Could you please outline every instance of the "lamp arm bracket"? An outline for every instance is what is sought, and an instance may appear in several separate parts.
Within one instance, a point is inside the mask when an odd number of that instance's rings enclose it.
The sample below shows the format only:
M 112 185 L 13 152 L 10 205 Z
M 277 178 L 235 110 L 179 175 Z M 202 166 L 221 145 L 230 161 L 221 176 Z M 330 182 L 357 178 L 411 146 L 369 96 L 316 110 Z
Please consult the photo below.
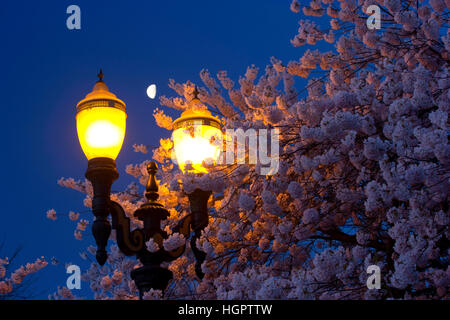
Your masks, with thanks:
M 110 201 L 110 209 L 112 220 L 112 227 L 116 232 L 117 242 L 120 249 L 126 256 L 131 256 L 136 254 L 145 248 L 144 232 L 140 229 L 136 229 L 130 232 L 130 219 L 126 215 L 123 209 L 120 204 L 114 201 Z
M 185 216 L 173 230 L 174 233 L 179 233 L 183 235 L 185 239 L 188 239 L 190 235 L 191 231 L 191 227 L 193 219 L 192 215 L 190 214 L 189 214 Z M 178 248 L 167 252 L 171 257 L 176 258 L 177 258 L 183 254 L 185 250 L 186 245 L 184 243 L 182 246 L 178 247 Z
M 181 220 L 178 224 L 174 229 L 173 232 L 182 234 L 185 238 L 186 239 L 190 236 L 192 223 L 193 222 L 193 218 L 192 214 L 188 214 L 183 218 Z

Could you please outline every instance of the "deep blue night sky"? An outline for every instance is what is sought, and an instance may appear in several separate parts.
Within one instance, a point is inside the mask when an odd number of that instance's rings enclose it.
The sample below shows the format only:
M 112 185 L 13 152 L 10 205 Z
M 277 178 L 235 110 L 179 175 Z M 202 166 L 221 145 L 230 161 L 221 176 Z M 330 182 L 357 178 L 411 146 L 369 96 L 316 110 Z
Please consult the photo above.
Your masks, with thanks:
M 152 114 L 159 102 L 146 97 L 146 87 L 153 82 L 158 86 L 158 95 L 175 96 L 167 84 L 171 77 L 178 82 L 190 80 L 200 84 L 199 71 L 205 67 L 214 75 L 220 70 L 226 70 L 236 83 L 249 65 L 254 64 L 262 69 L 269 63 L 270 56 L 274 56 L 286 63 L 299 58 L 306 48 L 293 48 L 289 41 L 295 35 L 300 17 L 289 10 L 290 0 L 244 1 L 240 0 L 218 1 L 80 1 L 2 1 L 0 9 L 1 48 L 0 52 L 2 117 L 1 127 L 3 140 L 1 163 L 2 172 L 1 194 L 3 198 L 1 211 L 0 238 L 6 244 L 0 256 L 9 255 L 19 244 L 24 247 L 18 262 L 32 261 L 43 255 L 49 260 L 54 256 L 61 262 L 59 266 L 49 266 L 39 273 L 35 291 L 42 291 L 37 297 L 44 299 L 66 282 L 65 263 L 72 262 L 86 268 L 87 264 L 78 255 L 93 241 L 89 225 L 82 242 L 74 240 L 73 233 L 76 223 L 63 216 L 54 222 L 46 218 L 46 210 L 53 208 L 62 215 L 71 211 L 85 211 L 80 193 L 56 185 L 60 177 L 84 178 L 87 161 L 78 143 L 74 116 L 76 103 L 91 91 L 101 66 L 109 89 L 127 104 L 127 131 L 123 147 L 117 161 L 120 178 L 112 188 L 119 191 L 133 179 L 125 174 L 125 164 L 142 162 L 146 156 L 132 152 L 134 142 L 157 146 L 160 137 L 168 137 L 170 133 L 156 127 Z M 71 3 L 81 7 L 81 30 L 67 30 L 66 25 L 66 9 Z

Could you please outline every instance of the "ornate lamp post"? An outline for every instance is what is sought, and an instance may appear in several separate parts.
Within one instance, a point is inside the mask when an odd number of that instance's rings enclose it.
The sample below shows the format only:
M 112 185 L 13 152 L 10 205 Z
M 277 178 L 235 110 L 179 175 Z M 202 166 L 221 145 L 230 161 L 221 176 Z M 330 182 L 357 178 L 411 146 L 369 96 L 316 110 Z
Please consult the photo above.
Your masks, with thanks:
M 111 185 L 119 176 L 116 167 L 115 159 L 120 151 L 124 138 L 126 122 L 126 114 L 125 103 L 110 92 L 103 80 L 103 75 L 100 70 L 99 78 L 92 91 L 81 101 L 77 104 L 77 113 L 76 117 L 78 136 L 83 150 L 88 160 L 88 167 L 85 176 L 92 183 L 93 189 L 92 211 L 95 217 L 92 230 L 97 246 L 96 259 L 101 266 L 107 261 L 106 247 L 112 229 L 116 230 L 116 236 L 119 249 L 127 256 L 136 255 L 143 266 L 132 271 L 131 276 L 139 289 L 140 297 L 151 288 L 164 290 L 172 277 L 172 272 L 160 266 L 161 263 L 171 261 L 182 255 L 185 249 L 185 245 L 171 251 L 166 251 L 163 247 L 163 240 L 169 236 L 160 228 L 161 222 L 169 216 L 168 212 L 158 201 L 158 188 L 155 177 L 157 170 L 156 162 L 149 163 L 147 168 L 149 175 L 145 196 L 147 200 L 141 207 L 134 212 L 134 217 L 143 222 L 143 229 L 130 230 L 130 221 L 120 204 L 110 200 Z M 185 171 L 187 162 L 191 162 L 196 173 L 206 172 L 202 164 L 203 159 L 219 156 L 217 152 L 206 145 L 211 137 L 220 133 L 220 123 L 205 109 L 195 111 L 185 111 L 174 124 L 174 146 L 180 168 Z M 188 195 L 192 212 L 181 220 L 173 231 L 184 235 L 187 240 L 193 230 L 191 246 L 197 262 L 196 273 L 202 278 L 201 265 L 207 255 L 196 248 L 196 240 L 208 223 L 208 213 L 207 202 L 212 192 L 198 189 Z M 152 238 L 161 248 L 156 252 L 150 252 L 144 244 Z M 189 134 L 185 132 L 199 121 L 204 128 L 196 128 Z M 200 102 L 195 95 L 193 103 Z M 108 219 L 111 213 L 111 224 Z

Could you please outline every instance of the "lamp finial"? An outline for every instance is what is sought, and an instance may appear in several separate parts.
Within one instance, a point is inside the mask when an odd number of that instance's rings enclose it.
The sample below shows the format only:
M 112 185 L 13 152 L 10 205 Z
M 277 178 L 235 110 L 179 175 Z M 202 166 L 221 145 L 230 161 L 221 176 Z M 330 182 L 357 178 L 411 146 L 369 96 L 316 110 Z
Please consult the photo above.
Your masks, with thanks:
M 98 82 L 103 82 L 103 79 L 104 75 L 102 71 L 102 69 L 100 69 L 100 71 L 98 75 L 97 75 L 99 79 Z
M 159 197 L 158 191 L 158 187 L 155 176 L 158 169 L 156 162 L 152 161 L 147 165 L 147 170 L 149 174 L 149 178 L 147 183 L 145 197 L 150 201 L 156 201 Z
M 195 99 L 199 100 L 198 95 L 200 92 L 198 90 L 197 86 L 195 85 L 193 93 L 193 99 L 191 100 L 195 100 Z

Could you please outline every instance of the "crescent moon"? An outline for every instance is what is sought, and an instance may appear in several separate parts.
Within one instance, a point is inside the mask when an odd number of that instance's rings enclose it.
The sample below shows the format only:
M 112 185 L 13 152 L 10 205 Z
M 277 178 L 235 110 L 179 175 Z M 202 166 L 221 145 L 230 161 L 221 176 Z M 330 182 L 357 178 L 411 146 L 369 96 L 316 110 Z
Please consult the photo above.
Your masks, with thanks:
M 147 94 L 150 99 L 154 99 L 156 96 L 156 85 L 154 84 L 150 84 L 152 85 L 149 85 L 146 92 L 147 92 Z

